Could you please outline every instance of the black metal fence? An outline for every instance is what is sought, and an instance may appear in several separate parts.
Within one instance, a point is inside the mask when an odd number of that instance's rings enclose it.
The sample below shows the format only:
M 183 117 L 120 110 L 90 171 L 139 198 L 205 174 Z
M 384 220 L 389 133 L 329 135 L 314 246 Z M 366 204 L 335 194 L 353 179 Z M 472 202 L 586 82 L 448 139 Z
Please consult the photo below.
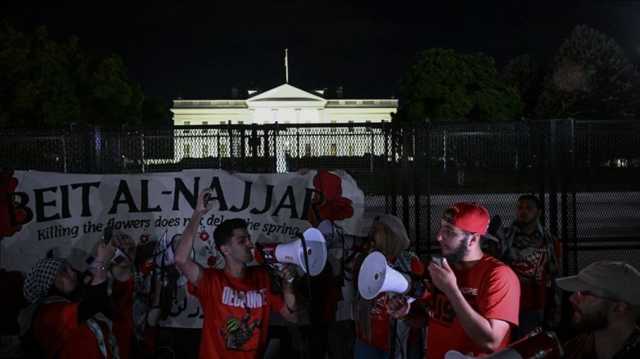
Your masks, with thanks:
M 110 130 L 97 128 L 47 131 L 0 130 L 0 167 L 78 173 L 133 173 L 171 171 L 192 168 L 216 168 L 247 172 L 281 172 L 305 169 L 343 169 L 351 174 L 365 193 L 365 206 L 368 211 L 396 213 L 405 221 L 417 252 L 424 255 L 436 250 L 435 236 L 442 211 L 451 203 L 462 200 L 478 201 L 507 221 L 514 217 L 516 198 L 522 193 L 536 193 L 544 200 L 544 224 L 564 242 L 564 273 L 571 273 L 599 258 L 618 258 L 640 267 L 640 247 L 636 235 L 640 230 L 640 122 L 549 120 L 550 121 L 491 123 L 429 123 L 418 126 L 395 126 L 388 123 L 370 123 L 318 125 L 253 125 L 179 126 L 169 130 Z

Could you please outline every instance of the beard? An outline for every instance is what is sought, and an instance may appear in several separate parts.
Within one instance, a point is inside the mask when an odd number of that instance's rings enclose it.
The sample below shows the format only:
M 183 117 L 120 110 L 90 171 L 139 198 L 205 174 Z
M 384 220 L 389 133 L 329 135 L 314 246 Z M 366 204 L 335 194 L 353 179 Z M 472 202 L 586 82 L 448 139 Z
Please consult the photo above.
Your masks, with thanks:
M 579 311 L 579 316 L 576 320 L 575 316 L 571 324 L 577 331 L 582 332 L 593 332 L 601 330 L 607 328 L 609 324 L 607 316 L 608 308 L 608 303 L 602 303 L 602 305 L 588 313 L 586 313 Z
M 445 255 L 443 255 L 449 263 L 458 263 L 462 261 L 467 254 L 468 250 L 467 245 L 468 247 L 469 238 L 464 238 L 459 244 L 453 251 L 452 253 Z

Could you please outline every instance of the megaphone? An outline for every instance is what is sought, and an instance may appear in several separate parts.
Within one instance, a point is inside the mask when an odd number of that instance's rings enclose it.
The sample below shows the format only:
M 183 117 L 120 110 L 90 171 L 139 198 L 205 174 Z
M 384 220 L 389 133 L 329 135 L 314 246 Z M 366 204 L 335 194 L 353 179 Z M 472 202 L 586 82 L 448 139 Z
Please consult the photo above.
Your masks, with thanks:
M 361 296 L 365 299 L 370 300 L 374 298 L 379 294 L 385 292 L 391 292 L 403 294 L 408 292 L 410 288 L 410 283 L 404 275 L 389 266 L 384 255 L 376 251 L 368 255 L 363 262 L 358 275 L 358 289 Z
M 269 243 L 265 244 L 261 243 L 256 244 L 262 262 L 266 264 L 283 263 L 288 263 L 298 265 L 306 274 L 308 264 L 308 274 L 315 276 L 321 273 L 325 266 L 327 258 L 327 250 L 324 237 L 318 229 L 314 228 L 309 228 L 302 234 L 302 238 L 296 240 L 285 244 Z M 305 247 L 306 249 L 306 257 L 305 254 Z

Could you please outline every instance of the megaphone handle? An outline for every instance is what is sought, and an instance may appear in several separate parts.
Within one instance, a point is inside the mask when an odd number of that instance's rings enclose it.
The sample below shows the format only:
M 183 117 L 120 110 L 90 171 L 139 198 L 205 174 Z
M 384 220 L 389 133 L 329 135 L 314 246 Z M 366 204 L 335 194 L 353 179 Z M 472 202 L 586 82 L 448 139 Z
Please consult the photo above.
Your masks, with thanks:
M 310 278 L 311 276 L 309 270 L 308 258 L 306 241 L 303 235 L 300 235 L 300 238 L 303 249 L 303 256 L 306 274 L 307 289 L 309 297 L 309 301 L 311 302 L 312 300 L 311 283 Z
M 306 241 L 304 237 L 305 236 L 301 236 L 301 242 L 303 249 L 303 256 L 304 260 L 305 270 L 308 275 L 310 275 L 309 268 L 307 250 Z

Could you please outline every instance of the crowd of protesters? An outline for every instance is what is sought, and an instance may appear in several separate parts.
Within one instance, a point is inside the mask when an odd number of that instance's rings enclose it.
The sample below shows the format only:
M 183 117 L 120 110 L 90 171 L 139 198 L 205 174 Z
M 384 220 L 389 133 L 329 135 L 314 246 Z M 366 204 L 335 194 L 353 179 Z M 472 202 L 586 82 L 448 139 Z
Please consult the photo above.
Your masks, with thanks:
M 542 203 L 535 195 L 523 195 L 517 200 L 515 220 L 506 226 L 479 203 L 454 203 L 442 214 L 437 239 L 440 255 L 421 259 L 409 251 L 410 240 L 401 219 L 392 215 L 374 215 L 366 239 L 355 241 L 336 258 L 330 258 L 322 274 L 307 281 L 294 266 L 285 265 L 275 272 L 255 263 L 255 247 L 244 219 L 227 219 L 212 231 L 215 247 L 224 260 L 223 266 L 205 268 L 192 259 L 193 242 L 198 234 L 200 220 L 209 210 L 203 192 L 199 197 L 191 221 L 172 248 L 174 272 L 156 276 L 147 243 L 132 239 L 127 233 L 115 233 L 110 241 L 99 241 L 85 268 L 74 268 L 68 260 L 52 255 L 38 261 L 26 275 L 2 270 L 3 318 L 2 330 L 3 340 L 0 357 L 43 358 L 158 358 L 183 357 L 189 353 L 204 358 L 266 358 L 289 357 L 318 358 L 414 358 L 441 359 L 454 352 L 467 357 L 481 357 L 526 343 L 538 332 L 553 333 L 545 348 L 551 357 L 610 359 L 640 358 L 640 272 L 628 263 L 607 260 L 594 262 L 572 277 L 560 277 L 561 243 L 541 225 Z M 159 324 L 171 305 L 169 283 L 184 278 L 189 293 L 198 299 L 204 315 L 202 329 L 196 330 L 183 354 L 177 349 L 179 337 L 167 338 L 168 329 Z M 409 298 L 408 294 L 384 292 L 369 300 L 359 296 L 357 278 L 364 257 L 375 251 L 382 253 L 390 266 L 423 288 L 418 297 Z M 561 309 L 568 302 L 572 308 L 571 325 L 562 320 Z

